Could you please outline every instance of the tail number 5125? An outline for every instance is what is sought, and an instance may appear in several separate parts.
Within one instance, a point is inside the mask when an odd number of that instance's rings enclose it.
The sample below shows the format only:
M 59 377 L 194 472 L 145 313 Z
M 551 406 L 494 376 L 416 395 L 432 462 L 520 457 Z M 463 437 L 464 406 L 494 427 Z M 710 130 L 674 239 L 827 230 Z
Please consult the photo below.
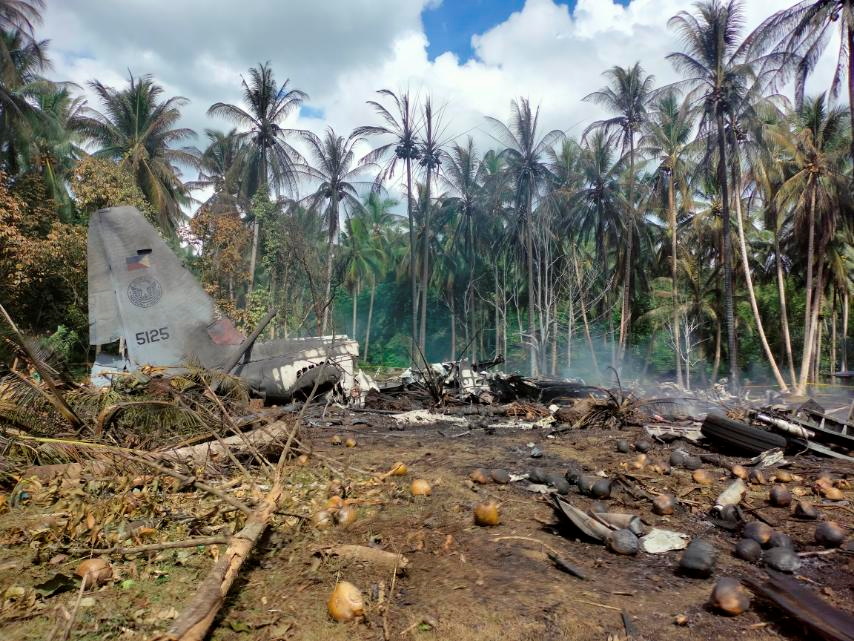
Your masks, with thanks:
M 161 327 L 161 328 L 142 331 L 135 334 L 136 342 L 139 345 L 143 345 L 168 340 L 169 336 L 168 327 Z

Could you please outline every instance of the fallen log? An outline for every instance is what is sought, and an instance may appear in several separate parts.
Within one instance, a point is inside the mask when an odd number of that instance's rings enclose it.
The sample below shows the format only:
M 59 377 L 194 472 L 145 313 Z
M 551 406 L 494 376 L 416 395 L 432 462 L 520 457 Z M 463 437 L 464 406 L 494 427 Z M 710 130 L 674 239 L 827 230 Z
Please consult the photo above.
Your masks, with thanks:
M 776 573 L 769 573 L 768 579 L 764 584 L 749 578 L 745 580 L 749 588 L 759 596 L 770 601 L 789 615 L 797 620 L 827 641 L 854 641 L 854 616 L 832 606 L 793 579 Z
M 187 465 L 193 468 L 206 467 L 229 458 L 229 450 L 233 453 L 246 450 L 256 449 L 261 451 L 288 436 L 294 424 L 280 420 L 244 433 L 195 445 L 159 450 L 151 454 L 159 459 Z
M 300 422 L 296 422 L 290 428 L 290 433 L 280 455 L 270 490 L 258 506 L 249 516 L 244 527 L 232 537 L 227 549 L 219 558 L 210 572 L 201 583 L 196 593 L 165 634 L 155 638 L 160 641 L 202 641 L 221 607 L 243 564 L 266 529 L 271 516 L 276 512 L 283 493 L 284 462 L 294 440 Z

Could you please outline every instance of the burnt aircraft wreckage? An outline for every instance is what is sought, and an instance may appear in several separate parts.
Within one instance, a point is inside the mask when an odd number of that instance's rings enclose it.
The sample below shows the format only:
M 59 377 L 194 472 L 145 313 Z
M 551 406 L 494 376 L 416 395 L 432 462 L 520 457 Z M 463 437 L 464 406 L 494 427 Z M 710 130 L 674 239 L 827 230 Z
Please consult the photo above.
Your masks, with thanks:
M 349 399 L 363 395 L 373 384 L 364 374 L 356 370 L 358 343 L 344 335 L 285 339 L 255 343 L 264 324 L 272 318 L 272 312 L 248 338 L 236 329 L 230 319 L 218 313 L 213 301 L 145 217 L 135 207 L 122 206 L 98 210 L 90 219 L 88 234 L 88 295 L 90 344 L 101 347 L 118 343 L 118 350 L 100 349 L 92 370 L 92 382 L 97 385 L 108 385 L 111 374 L 136 371 L 145 366 L 180 369 L 190 363 L 235 374 L 244 380 L 254 393 L 270 401 L 279 401 L 310 393 L 316 386 L 319 391 L 334 389 Z

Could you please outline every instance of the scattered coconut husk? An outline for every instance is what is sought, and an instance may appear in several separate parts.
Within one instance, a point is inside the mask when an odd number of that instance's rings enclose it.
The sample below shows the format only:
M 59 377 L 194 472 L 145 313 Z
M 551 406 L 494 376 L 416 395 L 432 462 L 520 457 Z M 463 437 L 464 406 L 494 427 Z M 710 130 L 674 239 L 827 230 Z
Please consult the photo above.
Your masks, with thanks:
M 335 621 L 342 622 L 347 622 L 364 616 L 364 599 L 358 588 L 354 585 L 346 581 L 341 581 L 334 588 L 327 602 L 327 608 L 330 615 Z
M 716 583 L 711 596 L 711 603 L 716 609 L 724 614 L 731 616 L 736 616 L 742 613 L 748 609 L 750 605 L 750 596 L 748 592 L 744 587 L 737 579 L 730 577 L 721 577 Z
M 413 496 L 428 496 L 432 493 L 432 489 L 428 481 L 421 479 L 414 479 L 411 484 L 411 492 Z
M 496 526 L 500 524 L 500 516 L 498 503 L 493 502 L 489 502 L 487 503 L 481 503 L 476 505 L 473 510 L 475 524 L 481 526 Z
M 314 555 L 324 557 L 335 556 L 350 561 L 362 562 L 374 566 L 382 568 L 387 571 L 395 571 L 401 575 L 405 573 L 410 563 L 409 559 L 403 555 L 371 547 L 359 545 L 337 545 L 319 548 Z

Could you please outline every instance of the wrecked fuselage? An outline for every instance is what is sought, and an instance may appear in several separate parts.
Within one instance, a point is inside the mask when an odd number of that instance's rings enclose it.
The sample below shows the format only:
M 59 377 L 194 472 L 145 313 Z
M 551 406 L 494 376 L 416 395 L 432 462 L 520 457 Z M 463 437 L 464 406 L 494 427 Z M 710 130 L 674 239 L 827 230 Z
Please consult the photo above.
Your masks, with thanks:
M 228 370 L 244 380 L 255 393 L 271 401 L 284 400 L 316 390 L 322 392 L 335 388 L 350 399 L 354 388 L 370 386 L 366 378 L 355 371 L 359 344 L 345 336 L 327 336 L 277 340 L 247 345 L 247 338 L 235 328 L 231 320 L 218 313 L 213 301 L 156 230 L 135 207 L 123 206 L 98 210 L 90 218 L 88 240 L 88 290 L 90 343 L 100 350 L 92 371 L 92 384 L 108 385 L 112 375 L 135 371 L 144 366 L 180 369 L 190 363 L 212 370 Z M 99 349 L 118 342 L 117 353 Z M 238 353 L 243 354 L 232 369 L 228 367 Z

